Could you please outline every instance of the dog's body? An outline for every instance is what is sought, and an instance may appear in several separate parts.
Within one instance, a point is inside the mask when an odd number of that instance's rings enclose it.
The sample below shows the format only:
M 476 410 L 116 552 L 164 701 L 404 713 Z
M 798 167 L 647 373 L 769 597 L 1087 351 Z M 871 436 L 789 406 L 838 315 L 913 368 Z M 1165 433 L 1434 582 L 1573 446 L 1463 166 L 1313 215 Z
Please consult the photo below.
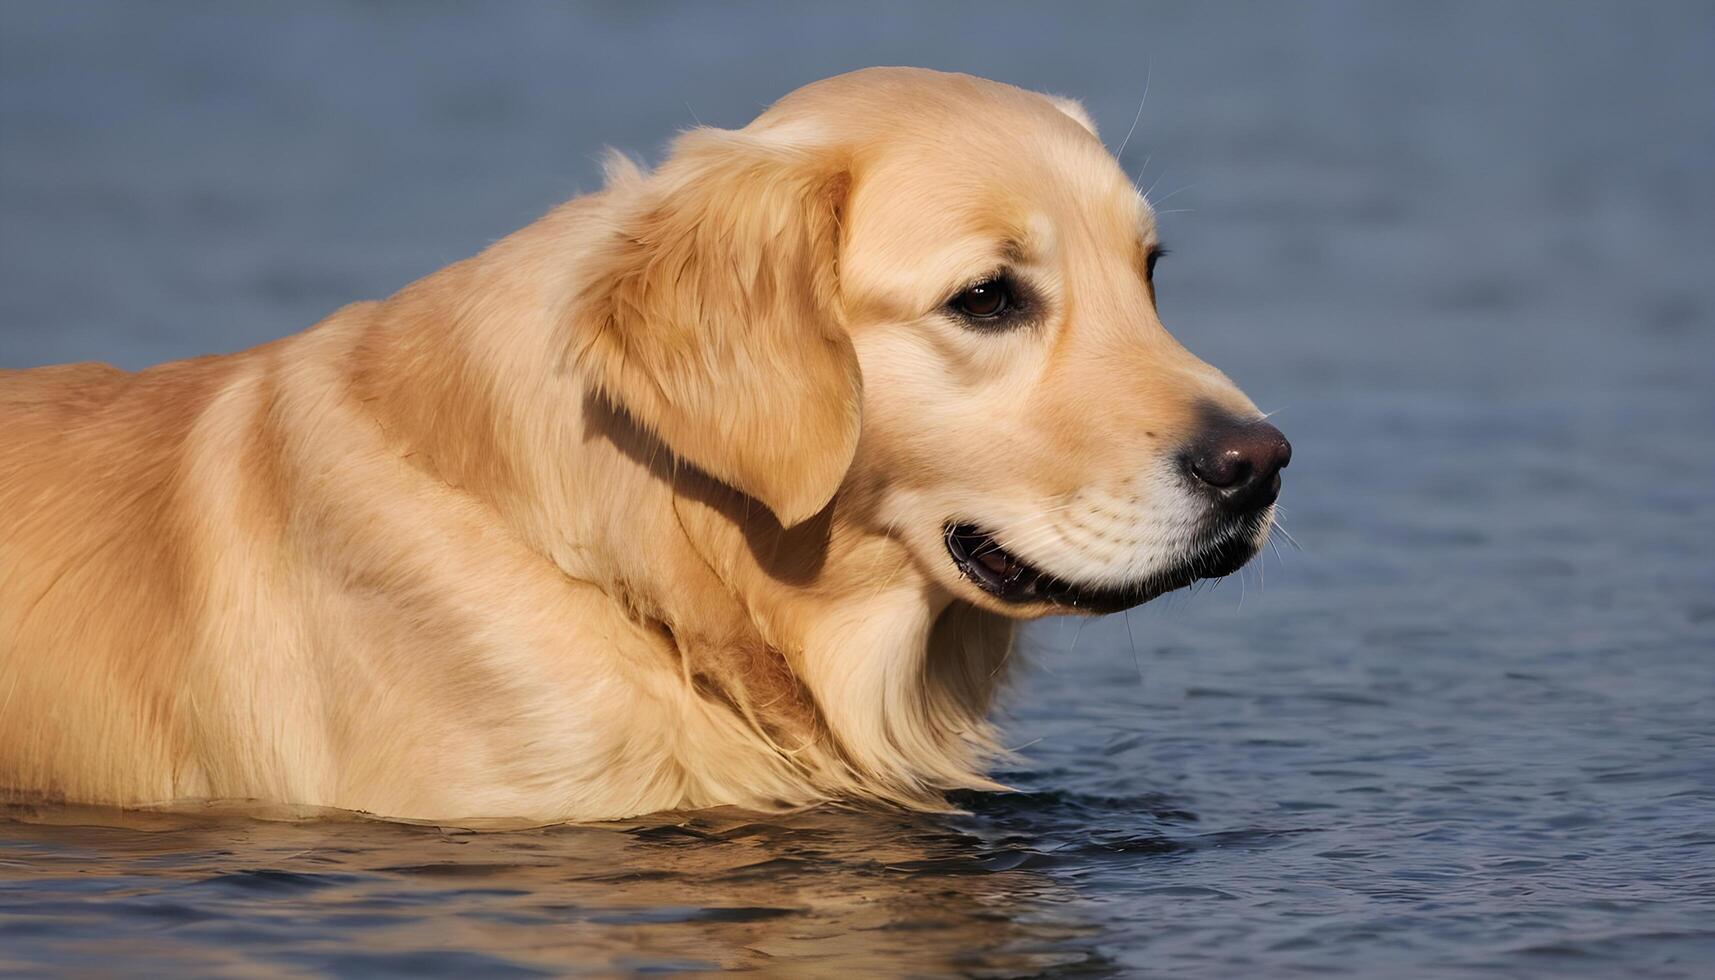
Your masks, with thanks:
M 93 364 L 0 373 L 0 794 L 122 804 L 229 797 L 337 807 L 407 818 L 595 819 L 718 803 L 765 807 L 852 796 L 934 807 L 943 788 L 991 786 L 980 770 L 996 749 L 984 715 L 1007 664 L 1013 617 L 1133 602 L 1249 556 L 1266 532 L 1268 501 L 1206 534 L 1201 498 L 1166 496 L 1181 447 L 1213 409 L 1248 421 L 1255 407 L 1160 330 L 1142 258 L 1154 244 L 1147 212 L 1074 107 L 980 79 L 876 69 L 801 89 L 741 132 L 694 131 L 654 175 L 616 163 L 608 189 L 566 204 L 523 231 L 380 302 L 351 305 L 307 332 L 240 354 L 167 364 L 132 375 Z M 1001 331 L 946 307 L 948 294 L 998 262 L 1029 287 L 1028 321 Z M 947 135 L 976 112 L 1030 133 L 958 133 L 985 164 L 946 163 Z M 973 555 L 959 530 L 977 521 L 999 530 Z

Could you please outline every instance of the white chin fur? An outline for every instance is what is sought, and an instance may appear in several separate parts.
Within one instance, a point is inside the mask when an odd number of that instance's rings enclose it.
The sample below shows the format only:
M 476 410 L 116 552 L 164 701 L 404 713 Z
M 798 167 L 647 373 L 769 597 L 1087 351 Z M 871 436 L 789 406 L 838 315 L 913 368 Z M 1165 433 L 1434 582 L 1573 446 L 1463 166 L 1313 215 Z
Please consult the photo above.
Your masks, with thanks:
M 970 516 L 1002 546 L 1034 567 L 1064 581 L 1092 587 L 1116 587 L 1132 584 L 1195 562 L 1211 505 L 1188 488 L 1175 468 L 1164 465 L 1117 488 L 1086 487 L 1069 496 L 1045 503 L 990 501 Z M 1259 549 L 1266 539 L 1272 511 L 1266 512 L 1254 545 Z

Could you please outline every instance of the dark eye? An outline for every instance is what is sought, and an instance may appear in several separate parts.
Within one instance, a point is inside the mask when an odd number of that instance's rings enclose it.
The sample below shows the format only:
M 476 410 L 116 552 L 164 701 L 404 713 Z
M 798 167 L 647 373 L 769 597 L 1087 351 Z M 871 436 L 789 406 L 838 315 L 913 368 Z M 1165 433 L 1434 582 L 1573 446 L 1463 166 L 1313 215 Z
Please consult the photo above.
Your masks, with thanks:
M 1146 279 L 1153 281 L 1156 266 L 1159 259 L 1170 251 L 1160 246 L 1153 246 L 1146 255 Z
M 973 319 L 988 320 L 1000 317 L 1014 306 L 1014 298 L 1010 284 L 1003 279 L 991 279 L 972 285 L 953 298 L 949 305 L 962 315 Z

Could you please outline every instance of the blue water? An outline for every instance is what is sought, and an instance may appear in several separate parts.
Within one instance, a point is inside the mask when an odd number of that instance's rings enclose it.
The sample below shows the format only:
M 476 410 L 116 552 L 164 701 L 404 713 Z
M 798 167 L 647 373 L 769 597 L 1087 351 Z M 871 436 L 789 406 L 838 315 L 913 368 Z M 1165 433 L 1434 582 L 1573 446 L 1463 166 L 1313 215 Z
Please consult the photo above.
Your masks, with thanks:
M 1235 578 L 1104 620 L 1045 622 L 1026 634 L 1032 662 L 1005 709 L 1018 795 L 965 796 L 956 818 L 828 809 L 785 818 L 723 812 L 493 835 L 301 813 L 169 815 L 13 808 L 0 823 L 0 971 L 470 974 L 751 969 L 784 975 L 1715 976 L 1715 114 L 1715 8 L 1705 4 L 1131 5 L 1053 10 L 1002 5 L 702 6 L 390 5 L 352 2 L 282 5 L 0 4 L 0 367 L 96 358 L 130 366 L 253 343 L 300 329 L 349 300 L 384 295 L 594 186 L 603 143 L 649 154 L 691 120 L 735 126 L 794 85 L 853 66 L 903 62 L 966 70 L 1083 98 L 1115 146 L 1150 91 L 1122 160 L 1156 199 L 1172 254 L 1158 272 L 1164 317 L 1191 348 L 1235 377 L 1294 440 L 1279 550 Z

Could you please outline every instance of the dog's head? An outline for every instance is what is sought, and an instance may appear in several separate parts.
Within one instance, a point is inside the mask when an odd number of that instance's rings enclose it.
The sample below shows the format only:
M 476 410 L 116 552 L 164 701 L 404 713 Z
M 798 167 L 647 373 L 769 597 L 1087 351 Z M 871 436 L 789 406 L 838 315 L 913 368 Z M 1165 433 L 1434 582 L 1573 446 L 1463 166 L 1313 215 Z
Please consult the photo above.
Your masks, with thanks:
M 576 357 L 595 385 L 686 461 L 761 502 L 787 527 L 819 513 L 839 494 L 854 518 L 902 542 L 941 587 L 974 604 L 1015 616 L 1122 609 L 1200 579 L 1234 572 L 1264 543 L 1290 446 L 1227 377 L 1186 352 L 1160 324 L 1151 277 L 1161 250 L 1150 210 L 1075 104 L 975 78 L 906 69 L 874 69 L 823 81 L 791 94 L 742 131 L 695 130 L 680 139 L 670 160 L 636 186 L 588 286 Z

